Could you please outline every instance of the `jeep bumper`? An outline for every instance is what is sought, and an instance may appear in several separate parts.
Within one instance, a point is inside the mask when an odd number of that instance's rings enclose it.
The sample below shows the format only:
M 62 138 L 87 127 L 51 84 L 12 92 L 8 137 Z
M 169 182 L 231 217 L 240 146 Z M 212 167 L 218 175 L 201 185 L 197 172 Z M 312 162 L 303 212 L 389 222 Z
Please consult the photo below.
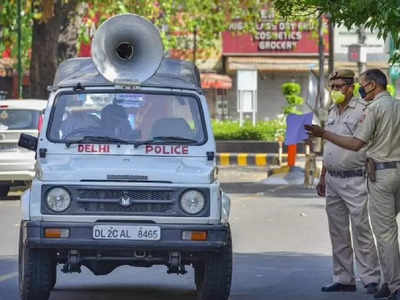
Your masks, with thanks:
M 160 224 L 127 223 L 117 222 L 112 224 L 160 226 L 161 234 L 160 240 L 135 240 L 93 239 L 93 227 L 98 223 L 75 223 L 57 222 L 35 221 L 24 221 L 21 225 L 23 228 L 23 242 L 30 248 L 44 248 L 67 249 L 99 249 L 103 250 L 107 249 L 120 250 L 128 249 L 139 250 L 159 250 L 200 252 L 209 251 L 218 251 L 227 245 L 229 230 L 228 225 L 214 225 Z M 44 233 L 46 228 L 58 228 L 69 229 L 69 238 L 46 238 Z M 207 240 L 203 241 L 199 241 L 183 240 L 183 231 L 207 231 Z

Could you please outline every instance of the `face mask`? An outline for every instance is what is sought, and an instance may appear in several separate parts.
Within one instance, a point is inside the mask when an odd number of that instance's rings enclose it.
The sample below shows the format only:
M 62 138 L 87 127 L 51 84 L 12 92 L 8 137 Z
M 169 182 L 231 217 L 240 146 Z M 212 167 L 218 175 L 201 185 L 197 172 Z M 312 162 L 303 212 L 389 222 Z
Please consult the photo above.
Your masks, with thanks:
M 365 91 L 364 87 L 360 87 L 359 89 L 359 93 L 361 97 L 361 98 L 365 98 L 367 96 L 367 92 Z
M 342 92 L 338 91 L 332 91 L 331 93 L 331 97 L 334 103 L 337 104 L 343 103 L 345 100 L 345 96 Z
M 375 87 L 369 91 L 367 93 L 364 87 L 362 86 L 360 86 L 359 91 L 359 93 L 361 97 L 362 98 L 364 99 L 368 94 L 374 91 L 376 87 Z M 369 85 L 369 84 L 370 83 L 366 84 Z

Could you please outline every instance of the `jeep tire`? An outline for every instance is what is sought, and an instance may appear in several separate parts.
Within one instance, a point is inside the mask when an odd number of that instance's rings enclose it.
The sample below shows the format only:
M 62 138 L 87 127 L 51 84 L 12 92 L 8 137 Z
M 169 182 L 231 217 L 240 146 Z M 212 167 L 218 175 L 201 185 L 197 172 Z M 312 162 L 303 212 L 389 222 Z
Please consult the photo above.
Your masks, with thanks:
M 19 291 L 21 300 L 47 300 L 54 280 L 52 268 L 54 268 L 55 261 L 51 252 L 46 249 L 32 249 L 24 245 L 22 235 L 23 229 L 21 225 L 20 231 L 19 244 L 19 258 L 18 262 L 19 280 Z
M 7 197 L 9 190 L 10 190 L 10 186 L 8 185 L 0 185 L 0 198 L 4 198 Z
M 204 260 L 194 264 L 195 278 L 196 289 L 197 289 L 198 300 L 227 300 L 229 297 L 231 285 L 232 273 L 232 246 L 230 229 L 227 231 L 227 244 L 220 253 L 210 253 Z
M 51 291 L 54 287 L 56 283 L 57 277 L 57 263 L 55 262 L 51 264 L 51 268 L 50 272 L 51 270 L 50 279 L 50 289 Z

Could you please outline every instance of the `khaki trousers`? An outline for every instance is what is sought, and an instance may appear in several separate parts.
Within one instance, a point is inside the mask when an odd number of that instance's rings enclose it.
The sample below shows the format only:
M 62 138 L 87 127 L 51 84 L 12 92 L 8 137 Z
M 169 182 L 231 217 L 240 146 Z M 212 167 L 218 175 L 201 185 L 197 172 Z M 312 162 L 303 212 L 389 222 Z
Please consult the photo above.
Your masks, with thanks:
M 355 284 L 355 277 L 353 255 L 353 249 L 355 255 L 357 271 L 364 286 L 370 283 L 380 283 L 380 268 L 375 244 L 369 220 L 368 209 L 368 196 L 366 186 L 366 179 L 362 177 L 339 178 L 330 176 L 327 172 L 326 177 L 326 210 L 328 218 L 329 230 L 332 245 L 333 267 L 333 281 L 345 284 Z
M 374 233 L 377 241 L 378 253 L 385 282 L 389 284 L 389 289 L 393 292 L 400 288 L 400 260 L 398 236 L 398 226 L 396 221 L 396 217 L 399 211 L 400 205 L 400 168 L 395 169 L 376 170 L 376 182 L 368 182 L 369 192 L 369 199 L 371 222 Z

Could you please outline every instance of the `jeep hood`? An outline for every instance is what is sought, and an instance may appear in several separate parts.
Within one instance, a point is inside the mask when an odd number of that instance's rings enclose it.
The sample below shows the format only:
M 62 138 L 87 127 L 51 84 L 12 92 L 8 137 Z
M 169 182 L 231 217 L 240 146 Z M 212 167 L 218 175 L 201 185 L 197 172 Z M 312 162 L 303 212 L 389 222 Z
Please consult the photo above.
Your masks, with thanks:
M 40 179 L 46 181 L 111 181 L 167 182 L 174 183 L 184 183 L 205 184 L 210 183 L 210 175 L 213 171 L 215 165 L 213 161 L 208 161 L 206 156 L 187 157 L 128 155 L 107 156 L 79 155 L 48 154 L 45 158 L 38 159 L 37 170 Z

